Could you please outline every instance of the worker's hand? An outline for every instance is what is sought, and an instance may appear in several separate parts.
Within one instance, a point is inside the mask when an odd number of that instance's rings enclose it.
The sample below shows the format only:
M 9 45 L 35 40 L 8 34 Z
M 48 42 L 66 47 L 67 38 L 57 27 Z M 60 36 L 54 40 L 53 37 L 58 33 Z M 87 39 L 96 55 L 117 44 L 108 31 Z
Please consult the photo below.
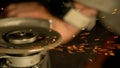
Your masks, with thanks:
M 80 30 L 77 28 L 57 18 L 53 16 L 49 13 L 45 7 L 35 2 L 30 2 L 28 3 L 22 3 L 12 4 L 8 6 L 5 10 L 7 13 L 7 17 L 20 17 L 33 18 L 37 18 L 49 20 L 52 20 L 52 29 L 60 33 L 62 37 L 62 44 L 66 43 L 67 42 L 73 38 L 73 36 L 74 36 L 79 33 Z M 77 3 L 74 3 L 74 6 L 78 9 L 84 13 L 89 16 L 92 15 L 96 15 L 96 11 L 92 9 L 84 7 L 81 5 Z
M 98 13 L 96 9 L 92 8 L 82 5 L 77 2 L 74 2 L 73 4 L 76 9 L 88 16 L 96 16 Z

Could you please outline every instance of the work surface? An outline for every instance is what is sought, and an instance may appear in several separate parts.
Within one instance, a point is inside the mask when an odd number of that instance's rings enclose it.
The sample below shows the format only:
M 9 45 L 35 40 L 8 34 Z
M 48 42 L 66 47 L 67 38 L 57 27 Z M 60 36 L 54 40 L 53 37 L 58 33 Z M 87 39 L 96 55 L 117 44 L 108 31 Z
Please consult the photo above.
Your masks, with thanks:
M 89 32 L 88 31 L 84 31 L 82 32 L 75 38 L 69 43 L 65 45 L 62 45 L 56 48 L 57 49 L 50 50 L 50 54 L 51 64 L 52 68 L 85 68 L 86 64 L 89 62 L 93 62 L 93 66 L 94 64 L 95 55 L 98 55 L 96 54 L 95 54 L 93 49 L 95 49 L 93 48 L 97 46 L 95 45 L 103 46 L 106 41 L 106 39 L 113 36 L 113 34 L 105 29 L 104 28 L 103 26 L 100 26 L 100 24 L 97 24 L 93 30 Z M 119 55 L 120 57 L 120 54 L 118 54 L 118 50 L 116 51 L 114 52 L 116 52 L 116 56 L 112 56 L 108 57 L 111 58 L 106 60 L 108 61 L 105 61 L 105 64 L 104 62 L 102 68 L 115 68 L 113 67 L 112 66 L 116 66 L 118 64 L 119 65 L 118 61 L 119 63 L 120 61 L 118 60 L 116 61 L 116 59 L 118 59 Z M 86 46 L 86 50 L 85 47 L 83 46 L 81 46 L 82 44 Z M 118 63 L 115 65 L 116 62 Z M 83 49 L 82 49 L 83 47 L 85 48 Z M 103 55 L 105 55 L 104 52 Z M 113 55 L 112 52 L 111 55 Z M 97 64 L 96 62 L 95 64 Z M 88 68 L 90 68 L 89 66 Z

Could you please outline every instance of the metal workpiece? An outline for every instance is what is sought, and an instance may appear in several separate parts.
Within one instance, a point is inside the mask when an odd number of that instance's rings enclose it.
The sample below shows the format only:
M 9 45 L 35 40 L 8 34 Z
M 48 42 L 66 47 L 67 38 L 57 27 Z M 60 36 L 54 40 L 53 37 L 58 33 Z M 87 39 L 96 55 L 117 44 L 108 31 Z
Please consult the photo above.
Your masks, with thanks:
M 99 15 L 99 19 L 100 19 L 103 25 L 104 26 L 110 31 L 118 35 L 120 35 L 120 5 L 118 9 L 114 9 L 112 13 L 110 14 L 102 13 Z

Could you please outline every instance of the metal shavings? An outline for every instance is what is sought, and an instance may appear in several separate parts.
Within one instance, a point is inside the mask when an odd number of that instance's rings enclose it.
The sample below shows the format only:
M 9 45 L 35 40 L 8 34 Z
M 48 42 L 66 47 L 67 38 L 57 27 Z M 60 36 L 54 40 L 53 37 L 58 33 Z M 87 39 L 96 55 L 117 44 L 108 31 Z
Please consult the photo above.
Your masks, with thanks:
M 114 40 L 115 39 L 119 38 L 119 36 L 113 36 Z
M 79 49 L 78 47 L 79 52 L 85 52 L 85 49 L 84 51 L 85 46 L 79 46 Z
M 110 44 L 114 43 L 114 41 L 108 41 L 105 43 Z
M 118 11 L 118 9 L 114 9 L 113 11 Z
M 61 48 L 57 48 L 58 51 L 63 51 L 63 49 Z
M 90 53 L 94 54 L 92 53 L 96 54 L 100 54 L 98 55 L 102 54 L 106 56 L 109 56 L 107 55 L 111 56 L 115 56 L 116 55 L 112 52 L 114 51 L 110 51 L 112 50 L 106 48 L 102 48 L 98 46 L 95 46 L 94 48 L 86 47 L 83 45 L 75 46 L 77 45 L 73 45 L 71 46 L 67 46 L 66 49 L 67 47 L 67 52 L 70 54 L 72 54 L 84 52 L 87 50 L 90 50 L 92 49 L 92 50 L 92 52 Z M 59 51 L 64 51 L 64 47 L 59 47 L 61 48 L 54 48 Z
M 53 40 L 52 38 L 52 42 L 55 42 L 56 41 L 55 37 Z
M 79 50 L 77 49 L 79 48 L 74 45 L 72 46 L 74 50 Z
M 99 48 L 98 51 L 101 52 L 107 52 L 108 50 L 109 49 L 105 49 Z
M 77 36 L 75 35 L 72 36 L 73 38 Z
M 112 51 L 108 51 L 109 55 L 111 56 L 115 56 L 114 52 Z
M 85 33 L 83 34 L 85 35 L 89 35 L 91 33 L 87 32 Z
M 78 52 L 84 52 L 86 51 L 82 48 L 80 48 L 79 47 Z
M 78 47 L 82 48 L 86 48 L 85 47 L 84 45 L 82 45 Z
M 104 53 L 105 56 L 108 56 L 108 53 Z
M 111 26 L 106 26 L 108 30 L 109 31 L 113 33 L 112 29 L 111 31 Z
M 107 55 L 111 56 L 115 56 L 114 52 L 110 50 L 106 49 L 98 48 L 97 49 L 93 49 L 93 53 L 100 54 L 104 54 L 105 56 L 109 56 Z
M 30 29 L 28 30 L 31 32 L 34 30 Z
M 73 54 L 74 52 L 70 50 L 68 50 L 68 53 Z
M 120 49 L 120 44 L 115 44 L 116 48 L 119 49 Z
M 105 16 L 100 17 L 103 19 L 104 19 L 107 17 Z
M 80 46 L 72 45 L 73 46 L 68 46 L 67 48 L 69 53 L 75 52 L 86 52 L 84 50 L 84 46 Z M 71 52 L 71 51 L 72 51 L 73 52 Z
M 118 14 L 119 12 L 119 10 L 118 9 L 114 9 L 112 13 L 113 14 Z
M 112 14 L 116 14 L 118 12 L 112 12 Z
M 44 37 L 47 38 L 51 38 L 48 36 Z
M 99 47 L 100 46 L 95 46 L 94 49 L 98 49 Z
M 87 38 L 85 37 L 87 36 L 83 36 L 79 38 L 84 39 Z
M 85 30 L 85 28 L 81 28 L 81 30 Z
M 69 54 L 82 53 L 80 52 L 84 53 L 82 52 L 86 53 L 88 51 L 92 51 L 88 54 L 92 53 L 90 54 L 94 54 L 101 55 L 101 54 L 106 56 L 110 55 L 108 56 L 115 56 L 114 52 L 112 50 L 117 48 L 120 49 L 120 45 L 115 45 L 114 42 L 116 41 L 111 40 L 107 41 L 106 39 L 105 43 L 106 43 L 105 47 L 101 47 L 102 45 L 97 44 L 99 45 L 94 45 L 94 47 L 89 47 L 90 44 L 88 43 L 87 36 L 91 33 L 87 32 L 85 33 L 81 33 L 81 37 L 80 37 L 83 41 L 83 43 L 78 44 L 80 45 L 76 45 L 72 44 L 74 45 L 71 45 L 67 46 L 69 45 L 65 46 L 61 46 L 58 48 L 56 49 L 59 51 L 67 51 Z M 98 38 L 93 39 L 96 41 L 100 41 L 102 39 Z M 112 36 L 113 38 L 111 39 L 116 39 L 120 36 Z M 90 59 L 88 59 L 92 62 L 94 60 Z M 73 36 L 74 38 L 74 35 Z
M 93 62 L 93 59 L 90 58 L 89 61 L 92 62 Z
M 4 10 L 4 8 L 1 8 L 1 10 Z
M 116 49 L 117 49 L 116 46 L 112 45 L 106 45 L 107 50 L 108 49 L 113 49 L 111 50 Z
M 68 50 L 72 50 L 74 49 L 70 46 L 68 46 L 67 48 Z
M 42 39 L 44 37 L 38 36 L 37 39 Z
M 93 52 L 95 53 L 99 52 L 95 49 L 93 49 Z
M 87 32 L 85 33 L 80 34 L 82 35 L 86 35 L 86 36 L 90 34 L 91 33 Z
M 98 41 L 101 39 L 97 38 L 93 40 Z

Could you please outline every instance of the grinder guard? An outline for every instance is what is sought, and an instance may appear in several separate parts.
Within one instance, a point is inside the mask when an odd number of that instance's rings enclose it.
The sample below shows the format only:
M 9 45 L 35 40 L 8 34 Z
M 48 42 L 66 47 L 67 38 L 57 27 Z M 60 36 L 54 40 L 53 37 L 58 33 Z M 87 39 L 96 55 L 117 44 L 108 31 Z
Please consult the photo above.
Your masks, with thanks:
M 42 55 L 44 55 L 44 58 L 46 53 L 46 52 L 51 49 L 57 47 L 61 42 L 61 38 L 60 34 L 55 31 L 51 29 L 50 30 L 50 25 L 49 21 L 40 19 L 28 18 L 7 18 L 5 19 L 1 19 L 0 22 L 0 58 L 6 58 L 7 62 L 7 66 L 8 65 L 12 67 L 27 67 L 27 66 L 29 67 L 34 65 L 42 61 Z M 20 62 L 22 61 L 27 63 L 28 64 L 22 63 Z M 40 59 L 39 61 L 35 61 L 33 60 L 37 60 Z M 11 63 L 12 61 L 12 65 Z M 11 62 L 8 62 L 9 61 Z

